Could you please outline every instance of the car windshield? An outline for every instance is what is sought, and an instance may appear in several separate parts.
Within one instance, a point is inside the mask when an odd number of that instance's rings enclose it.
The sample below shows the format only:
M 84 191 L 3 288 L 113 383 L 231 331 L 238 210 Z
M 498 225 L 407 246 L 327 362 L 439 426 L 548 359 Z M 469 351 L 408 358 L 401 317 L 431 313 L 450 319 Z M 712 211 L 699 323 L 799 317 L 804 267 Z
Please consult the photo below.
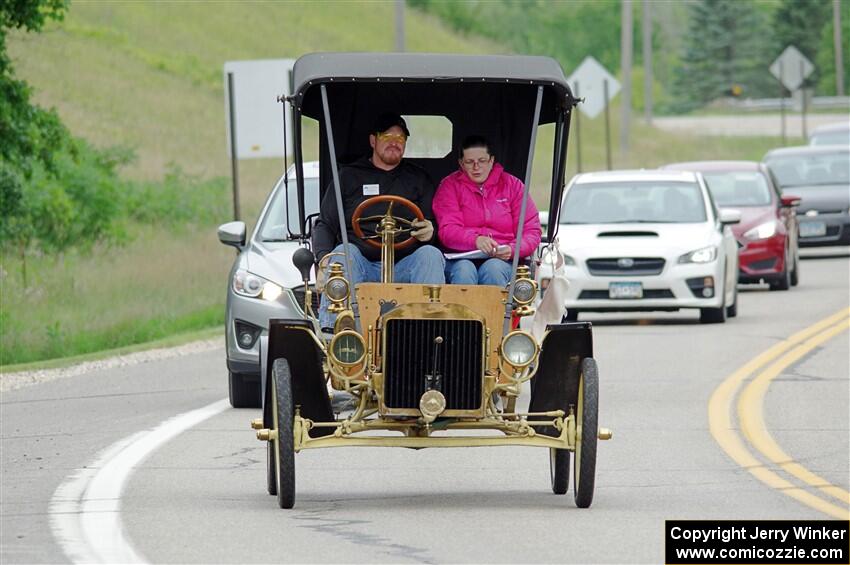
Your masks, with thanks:
M 725 207 L 737 206 L 737 207 L 760 206 L 770 205 L 771 201 L 770 189 L 764 176 L 761 172 L 712 172 L 703 174 L 713 197 L 718 206 Z
M 775 175 L 781 187 L 791 187 L 835 184 L 847 184 L 850 180 L 850 154 L 846 151 L 834 151 L 836 152 L 796 155 L 779 155 L 768 159 L 767 164 Z
M 270 204 L 262 221 L 258 237 L 263 241 L 282 241 L 288 238 L 287 226 L 291 226 L 292 230 L 297 232 L 299 228 L 296 185 L 295 177 L 289 176 L 288 191 L 286 186 L 282 183 L 274 193 Z M 317 213 L 319 209 L 319 178 L 305 178 L 304 184 L 305 206 L 305 216 Z
M 817 133 L 813 134 L 810 141 L 810 145 L 846 145 L 850 144 L 850 130 L 846 130 L 844 131 L 836 131 Z
M 692 182 L 650 181 L 620 181 L 601 183 L 582 183 L 573 185 L 564 198 L 562 217 L 562 222 L 569 224 L 624 223 L 690 223 L 705 222 L 706 212 L 702 193 L 699 184 Z

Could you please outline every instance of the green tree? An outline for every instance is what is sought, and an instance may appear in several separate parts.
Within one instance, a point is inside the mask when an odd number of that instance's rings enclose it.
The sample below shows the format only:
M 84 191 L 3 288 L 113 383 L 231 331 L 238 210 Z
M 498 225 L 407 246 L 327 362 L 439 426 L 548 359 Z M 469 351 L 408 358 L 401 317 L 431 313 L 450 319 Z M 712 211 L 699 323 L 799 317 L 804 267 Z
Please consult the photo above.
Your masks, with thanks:
M 3 0 L 0 4 L 0 216 L 0 245 L 17 244 L 22 256 L 35 231 L 33 209 L 24 196 L 25 182 L 32 178 L 34 170 L 39 167 L 54 174 L 56 170 L 54 156 L 68 140 L 68 134 L 55 112 L 43 110 L 32 105 L 30 101 L 30 89 L 24 82 L 16 79 L 6 48 L 6 36 L 11 29 L 23 29 L 27 31 L 39 31 L 48 19 L 60 20 L 67 7 L 67 0 Z
M 822 95 L 833 96 L 837 94 L 834 42 L 834 22 L 830 12 L 830 16 L 823 28 L 820 35 L 816 59 L 813 59 L 818 79 L 817 86 L 817 92 Z M 842 42 L 844 73 L 844 93 L 850 93 L 850 2 L 840 2 L 841 38 Z
M 788 45 L 794 45 L 808 58 L 812 61 L 816 60 L 820 45 L 822 30 L 831 17 L 832 11 L 832 0 L 781 0 L 773 13 L 771 20 L 771 26 L 774 31 L 774 43 L 772 47 L 772 54 L 777 57 Z
M 701 0 L 691 4 L 688 28 L 679 65 L 675 71 L 673 84 L 676 110 L 685 111 L 699 107 L 712 100 L 728 94 L 733 87 L 740 87 L 743 96 L 768 96 L 775 87 L 767 69 L 769 62 L 767 54 L 770 47 L 766 39 L 770 34 L 763 14 L 752 3 L 733 0 Z

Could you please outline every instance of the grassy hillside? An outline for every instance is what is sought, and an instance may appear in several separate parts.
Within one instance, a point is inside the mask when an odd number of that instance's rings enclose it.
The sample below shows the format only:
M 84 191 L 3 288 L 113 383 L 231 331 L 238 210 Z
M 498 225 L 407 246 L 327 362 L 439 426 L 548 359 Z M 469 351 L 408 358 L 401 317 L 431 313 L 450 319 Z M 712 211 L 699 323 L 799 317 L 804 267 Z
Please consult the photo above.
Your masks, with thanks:
M 33 85 L 35 101 L 46 107 L 55 107 L 72 132 L 100 146 L 125 145 L 133 148 L 139 158 L 123 174 L 140 179 L 161 179 L 172 163 L 192 175 L 208 178 L 229 175 L 230 160 L 226 154 L 222 67 L 227 60 L 295 57 L 309 51 L 392 50 L 394 11 L 391 2 L 89 2 L 74 0 L 65 21 L 38 35 L 13 34 L 8 45 L 19 76 Z M 32 258 L 27 265 L 30 282 L 25 289 L 20 283 L 21 264 L 15 257 L 3 256 L 0 275 L 0 365 L 80 353 L 147 340 L 178 331 L 207 327 L 222 322 L 226 277 L 234 252 L 216 242 L 214 225 L 198 225 L 177 230 L 136 226 L 132 243 L 123 247 L 97 249 L 93 254 Z M 668 134 L 634 124 L 633 151 L 627 156 L 614 155 L 614 166 L 652 166 L 669 161 L 709 157 L 758 158 L 777 140 L 705 138 Z M 485 53 L 504 51 L 498 44 L 456 36 L 434 18 L 408 8 L 405 24 L 409 51 Z M 245 161 L 240 164 L 243 213 L 250 224 L 283 165 L 278 159 Z M 603 118 L 582 121 L 583 170 L 604 168 Z M 542 133 L 535 163 L 534 197 L 543 204 L 543 179 L 551 169 L 551 134 Z M 618 111 L 612 111 L 612 145 L 616 148 Z M 570 148 L 569 176 L 576 172 L 574 140 Z
M 120 145 L 132 147 L 139 158 L 123 174 L 140 179 L 162 179 L 171 163 L 199 177 L 229 176 L 230 162 L 226 152 L 222 68 L 226 60 L 296 57 L 310 51 L 357 50 L 381 51 L 393 49 L 394 6 L 388 2 L 89 2 L 74 0 L 64 22 L 50 26 L 40 35 L 13 34 L 8 45 L 19 76 L 31 84 L 37 104 L 55 108 L 71 131 L 101 147 Z M 218 243 L 212 225 L 173 230 L 136 227 L 133 241 L 125 247 L 97 249 L 93 254 L 30 258 L 27 264 L 29 284 L 22 288 L 19 259 L 4 255 L 0 264 L 0 365 L 86 352 L 221 323 L 227 274 L 234 252 Z M 434 18 L 407 10 L 406 40 L 410 51 L 494 52 L 500 49 L 492 43 L 458 38 Z M 283 166 L 279 159 L 244 161 L 240 164 L 243 213 L 250 223 Z

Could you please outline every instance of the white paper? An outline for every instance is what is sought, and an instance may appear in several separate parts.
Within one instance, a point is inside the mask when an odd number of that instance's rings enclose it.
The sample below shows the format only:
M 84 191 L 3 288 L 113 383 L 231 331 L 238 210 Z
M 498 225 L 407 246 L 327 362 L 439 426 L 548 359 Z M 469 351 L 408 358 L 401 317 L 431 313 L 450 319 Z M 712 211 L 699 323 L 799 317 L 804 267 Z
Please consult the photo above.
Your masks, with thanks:
M 493 257 L 477 249 L 471 251 L 461 252 L 445 253 L 444 255 L 447 260 L 466 259 L 474 260 L 475 259 L 488 259 Z M 499 245 L 496 250 L 497 253 L 508 251 L 511 247 L 507 245 Z

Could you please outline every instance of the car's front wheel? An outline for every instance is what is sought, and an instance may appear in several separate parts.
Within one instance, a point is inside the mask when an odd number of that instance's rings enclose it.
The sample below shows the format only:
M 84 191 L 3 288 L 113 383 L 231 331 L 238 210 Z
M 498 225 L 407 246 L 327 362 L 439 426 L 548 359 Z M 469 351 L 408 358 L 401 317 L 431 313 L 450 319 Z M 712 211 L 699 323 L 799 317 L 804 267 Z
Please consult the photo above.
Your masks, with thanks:
M 769 282 L 770 290 L 773 291 L 784 291 L 789 289 L 792 284 L 792 270 L 790 254 L 786 248 L 784 262 L 784 268 L 778 278 Z
M 231 406 L 235 408 L 258 408 L 262 406 L 261 399 L 260 380 L 258 375 L 252 375 L 240 373 L 229 372 L 229 398 Z
M 726 307 L 726 314 L 727 318 L 733 318 L 737 316 L 738 312 L 738 292 L 736 284 L 733 290 L 733 295 L 732 304 Z
M 799 254 L 795 253 L 793 261 L 793 268 L 791 272 L 790 281 L 791 286 L 798 286 L 800 277 L 799 272 Z

